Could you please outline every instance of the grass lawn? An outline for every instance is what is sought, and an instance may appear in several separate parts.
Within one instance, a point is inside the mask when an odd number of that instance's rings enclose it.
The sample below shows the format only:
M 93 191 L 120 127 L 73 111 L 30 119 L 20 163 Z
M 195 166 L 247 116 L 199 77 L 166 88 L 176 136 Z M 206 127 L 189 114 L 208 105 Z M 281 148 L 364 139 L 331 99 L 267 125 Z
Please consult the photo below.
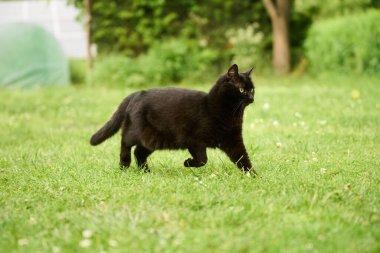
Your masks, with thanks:
M 27 91 L 13 90 L 0 90 L 0 252 L 250 252 L 380 252 L 380 79 L 351 77 L 317 78 L 306 77 L 299 79 L 256 79 L 256 102 L 246 110 L 244 121 L 244 139 L 259 178 L 247 177 L 236 168 L 220 150 L 208 150 L 209 162 L 203 168 L 191 169 L 181 166 L 189 154 L 185 151 L 156 151 L 149 159 L 151 173 L 141 173 L 133 162 L 131 169 L 122 171 L 118 167 L 119 145 L 120 137 L 116 136 L 99 146 L 93 147 L 88 144 L 89 137 L 108 119 L 124 96 L 133 90 L 76 87 L 37 89 Z M 210 86 L 205 85 L 194 88 L 208 90 Z

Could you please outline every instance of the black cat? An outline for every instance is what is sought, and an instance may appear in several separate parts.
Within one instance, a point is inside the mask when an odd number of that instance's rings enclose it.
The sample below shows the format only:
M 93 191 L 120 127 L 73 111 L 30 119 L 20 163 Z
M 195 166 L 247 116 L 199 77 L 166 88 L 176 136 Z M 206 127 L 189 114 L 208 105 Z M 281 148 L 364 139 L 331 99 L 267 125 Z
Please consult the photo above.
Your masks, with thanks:
M 254 101 L 255 88 L 250 76 L 252 69 L 244 73 L 238 73 L 238 67 L 235 63 L 229 69 L 227 73 L 219 78 L 209 93 L 179 88 L 157 88 L 136 92 L 126 97 L 108 122 L 92 136 L 90 141 L 91 145 L 97 145 L 113 135 L 122 127 L 120 162 L 121 167 L 129 167 L 131 160 L 131 147 L 136 146 L 134 153 L 139 167 L 148 171 L 147 158 L 154 150 L 165 149 L 188 149 L 192 157 L 184 161 L 184 167 L 200 167 L 206 164 L 207 160 L 206 147 L 219 148 L 224 151 L 237 166 L 245 171 L 256 173 L 251 164 L 242 139 L 242 129 L 243 113 L 246 106 Z

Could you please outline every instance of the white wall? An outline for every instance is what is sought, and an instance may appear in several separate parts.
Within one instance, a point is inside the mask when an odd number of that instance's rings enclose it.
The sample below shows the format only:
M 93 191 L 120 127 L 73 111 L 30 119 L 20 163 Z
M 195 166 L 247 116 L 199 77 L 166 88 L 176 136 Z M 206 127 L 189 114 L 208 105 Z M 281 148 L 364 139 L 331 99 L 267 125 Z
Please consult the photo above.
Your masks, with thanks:
M 37 24 L 43 27 L 54 35 L 61 44 L 67 57 L 86 58 L 86 38 L 83 26 L 77 19 L 79 11 L 72 6 L 68 6 L 65 0 L 46 0 L 40 1 L 36 0 L 12 1 L 0 1 L 0 25 L 12 22 L 27 22 Z

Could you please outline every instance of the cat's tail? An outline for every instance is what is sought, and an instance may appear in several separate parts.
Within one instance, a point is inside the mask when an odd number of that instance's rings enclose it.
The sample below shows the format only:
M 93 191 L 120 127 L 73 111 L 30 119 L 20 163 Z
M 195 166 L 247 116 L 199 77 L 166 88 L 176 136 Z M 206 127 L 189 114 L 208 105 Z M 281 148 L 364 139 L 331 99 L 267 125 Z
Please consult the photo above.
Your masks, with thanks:
M 130 100 L 130 96 L 127 96 L 122 102 L 114 113 L 109 121 L 91 137 L 90 142 L 91 145 L 97 145 L 103 142 L 103 141 L 117 133 L 121 126 L 125 118 L 125 112 Z

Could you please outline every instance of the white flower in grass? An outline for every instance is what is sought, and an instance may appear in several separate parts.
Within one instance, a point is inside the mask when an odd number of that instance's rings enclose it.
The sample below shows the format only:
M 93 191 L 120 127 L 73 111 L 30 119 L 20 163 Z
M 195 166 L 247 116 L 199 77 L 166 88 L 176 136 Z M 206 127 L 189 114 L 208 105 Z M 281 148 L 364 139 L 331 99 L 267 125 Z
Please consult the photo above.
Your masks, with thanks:
M 294 126 L 292 127 L 297 127 L 298 125 L 297 121 L 296 123 L 295 121 L 292 125 Z
M 352 99 L 356 100 L 360 98 L 361 94 L 360 95 L 360 91 L 356 90 L 352 90 L 351 93 L 351 95 Z
M 327 123 L 327 121 L 325 120 L 319 120 L 319 124 L 322 125 L 326 125 Z
M 34 225 L 37 224 L 37 220 L 33 217 L 30 217 L 28 222 L 30 225 Z
M 324 241 L 325 240 L 325 236 L 321 234 L 319 235 L 318 235 L 317 239 L 320 241 Z
M 58 246 L 53 246 L 52 251 L 54 253 L 60 253 L 61 252 L 61 248 L 57 247 Z
M 268 103 L 264 103 L 262 107 L 263 111 L 269 111 L 270 108 L 270 104 Z
M 318 161 L 317 154 L 318 153 L 312 152 L 311 151 L 311 156 L 313 157 L 310 159 L 314 162 Z
M 90 239 L 83 239 L 85 240 L 81 240 L 79 243 L 79 246 L 83 248 L 87 248 L 91 246 L 92 243 Z
M 108 242 L 110 246 L 115 247 L 119 246 L 118 245 L 118 242 L 116 240 L 110 239 Z
M 24 246 L 29 244 L 29 243 L 28 239 L 24 238 L 18 240 L 18 245 L 20 246 Z
M 313 244 L 311 243 L 307 243 L 305 247 L 307 248 L 305 249 L 311 250 L 313 248 Z
M 351 184 L 347 183 L 349 184 L 345 184 L 344 186 L 344 190 L 346 190 L 347 191 L 351 189 Z
M 294 116 L 297 118 L 302 118 L 302 114 L 298 112 L 295 112 Z
M 93 233 L 93 231 L 88 229 L 82 231 L 82 235 L 84 238 L 88 238 L 92 237 Z
M 276 146 L 277 148 L 281 148 L 282 147 L 282 143 L 280 142 L 276 142 Z
M 279 122 L 276 120 L 275 119 L 272 123 L 274 127 L 275 125 L 275 127 L 279 125 Z
M 325 174 L 327 172 L 326 168 L 320 168 L 320 172 L 321 174 Z
M 208 186 L 204 183 L 203 182 L 199 177 L 194 177 L 195 181 L 197 181 L 199 184 L 204 186 L 206 187 Z

